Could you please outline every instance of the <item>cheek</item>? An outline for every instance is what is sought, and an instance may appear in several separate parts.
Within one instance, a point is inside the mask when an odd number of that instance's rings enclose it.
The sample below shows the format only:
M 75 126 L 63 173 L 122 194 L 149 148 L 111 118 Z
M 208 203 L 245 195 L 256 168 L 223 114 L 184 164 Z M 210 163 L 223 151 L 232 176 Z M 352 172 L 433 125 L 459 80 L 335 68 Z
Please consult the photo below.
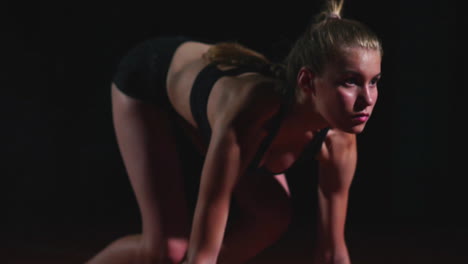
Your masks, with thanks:
M 376 88 L 373 92 L 371 96 L 372 96 L 373 101 L 373 105 L 375 105 L 376 101 L 377 103 L 378 95 L 378 89 Z
M 339 105 L 346 110 L 352 110 L 357 99 L 357 95 L 356 91 L 349 89 L 351 90 L 342 90 L 338 92 L 337 96 Z
M 375 89 L 371 91 L 370 95 L 370 99 L 371 103 L 367 108 L 368 108 L 370 112 L 372 112 L 375 105 L 377 101 L 378 97 L 378 91 L 379 90 Z

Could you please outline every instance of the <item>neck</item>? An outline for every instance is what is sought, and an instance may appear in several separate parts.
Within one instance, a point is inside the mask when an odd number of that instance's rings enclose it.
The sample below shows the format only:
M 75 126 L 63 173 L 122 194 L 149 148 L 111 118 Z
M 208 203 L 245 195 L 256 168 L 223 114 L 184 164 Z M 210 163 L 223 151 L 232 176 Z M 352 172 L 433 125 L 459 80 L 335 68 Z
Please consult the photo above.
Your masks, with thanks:
M 327 127 L 328 125 L 322 116 L 317 112 L 315 107 L 312 102 L 306 100 L 305 102 L 298 102 L 292 105 L 291 109 L 286 118 L 287 123 L 292 133 L 313 133 L 317 131 Z

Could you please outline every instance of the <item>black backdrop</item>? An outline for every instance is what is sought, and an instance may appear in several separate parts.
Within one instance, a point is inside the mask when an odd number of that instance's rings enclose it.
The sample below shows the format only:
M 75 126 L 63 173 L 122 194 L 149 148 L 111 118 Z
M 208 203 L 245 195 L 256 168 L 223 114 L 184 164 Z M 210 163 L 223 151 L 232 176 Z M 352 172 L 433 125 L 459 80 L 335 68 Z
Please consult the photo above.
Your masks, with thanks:
M 139 230 L 139 215 L 117 148 L 111 120 L 109 84 L 119 58 L 134 44 L 149 37 L 167 34 L 182 34 L 209 41 L 236 40 L 262 52 L 277 61 L 286 54 L 288 45 L 303 31 L 312 14 L 318 10 L 318 1 L 246 6 L 240 3 L 220 3 L 210 6 L 191 6 L 184 3 L 164 4 L 115 4 L 111 6 L 35 3 L 25 6 L 19 2 L 8 1 L 0 11 L 2 19 L 1 124 L 0 136 L 2 155 L 1 172 L 6 204 L 3 211 L 3 248 L 27 253 L 35 248 L 70 243 L 79 251 L 79 242 L 89 246 L 100 237 L 115 237 Z M 379 101 L 365 132 L 359 135 L 359 163 L 350 196 L 347 228 L 352 232 L 386 236 L 396 234 L 421 236 L 428 245 L 449 245 L 457 248 L 467 237 L 466 197 L 462 181 L 467 174 L 464 170 L 466 142 L 463 125 L 467 118 L 462 114 L 466 84 L 461 80 L 467 66 L 462 65 L 464 35 L 466 30 L 461 23 L 458 8 L 448 1 L 366 1 L 347 0 L 343 16 L 357 19 L 369 25 L 382 38 L 385 51 Z M 467 255 L 457 251 L 458 258 Z

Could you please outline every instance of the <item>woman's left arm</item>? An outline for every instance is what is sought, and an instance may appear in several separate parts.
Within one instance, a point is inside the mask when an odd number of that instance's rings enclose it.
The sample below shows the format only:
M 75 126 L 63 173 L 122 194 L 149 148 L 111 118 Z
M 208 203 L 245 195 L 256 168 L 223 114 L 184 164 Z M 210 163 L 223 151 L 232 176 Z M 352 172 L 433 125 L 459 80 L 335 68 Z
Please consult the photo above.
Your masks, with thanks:
M 314 253 L 315 264 L 349 264 L 351 263 L 345 239 L 345 224 L 346 220 L 349 191 L 355 172 L 357 161 L 356 135 L 334 130 L 330 130 L 319 154 L 318 207 L 317 245 Z

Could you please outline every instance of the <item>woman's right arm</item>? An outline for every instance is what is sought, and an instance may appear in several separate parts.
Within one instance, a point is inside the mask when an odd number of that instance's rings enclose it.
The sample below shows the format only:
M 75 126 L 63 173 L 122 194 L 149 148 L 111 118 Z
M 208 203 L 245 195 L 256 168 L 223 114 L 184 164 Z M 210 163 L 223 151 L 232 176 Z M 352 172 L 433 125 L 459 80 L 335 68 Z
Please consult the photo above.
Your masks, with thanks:
M 188 251 L 187 260 L 187 264 L 215 264 L 222 244 L 228 216 L 232 193 L 235 185 L 239 177 L 241 164 L 240 149 L 237 140 L 236 134 L 233 129 L 227 126 L 227 127 L 217 129 L 214 133 L 206 156 L 206 160 L 202 171 L 199 194 L 195 211 Z
M 222 245 L 233 191 L 239 179 L 247 167 L 262 139 L 262 124 L 276 112 L 278 106 L 275 101 L 264 94 L 271 94 L 271 85 L 258 82 L 243 88 L 243 92 L 235 97 L 235 103 L 227 103 L 223 105 L 231 105 L 230 110 L 220 109 L 218 122 L 214 122 L 212 131 L 213 131 L 202 172 L 199 193 L 192 226 L 187 256 L 187 264 L 215 264 Z M 240 91 L 239 87 L 233 87 Z

